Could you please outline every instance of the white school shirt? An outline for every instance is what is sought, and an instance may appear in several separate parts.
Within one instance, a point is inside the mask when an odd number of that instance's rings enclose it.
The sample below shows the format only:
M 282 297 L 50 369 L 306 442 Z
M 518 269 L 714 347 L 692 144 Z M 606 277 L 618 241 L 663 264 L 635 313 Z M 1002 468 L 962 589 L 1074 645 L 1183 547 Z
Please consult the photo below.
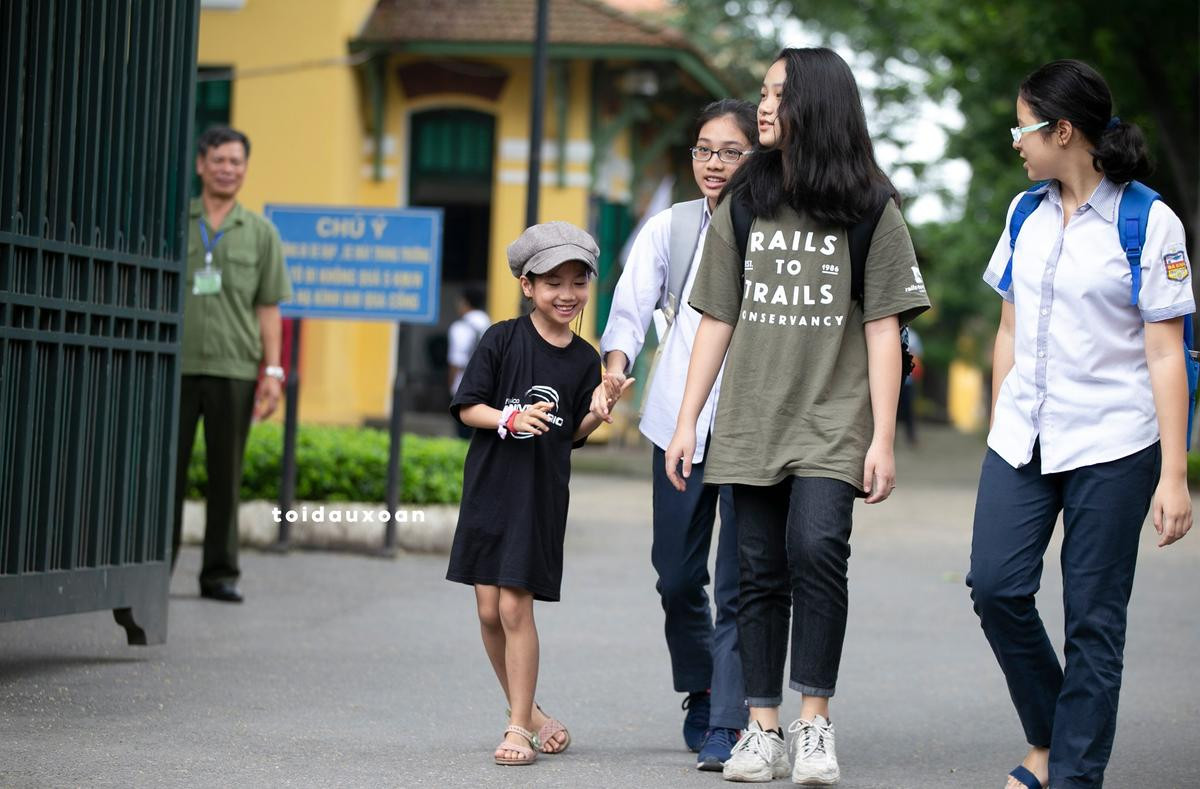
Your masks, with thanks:
M 647 329 L 656 310 L 666 302 L 669 278 L 672 209 L 668 208 L 649 219 L 635 240 L 615 289 L 608 321 L 600 342 L 602 357 L 612 350 L 621 350 L 632 363 L 644 345 Z M 674 325 L 669 333 L 646 397 L 643 416 L 639 425 L 640 432 L 659 448 L 665 449 L 673 436 L 683 396 L 693 343 L 702 315 L 687 303 L 694 283 L 711 217 L 707 201 L 703 204 L 699 239 L 683 289 Z M 715 416 L 723 372 L 723 364 L 697 420 L 694 463 L 702 463 Z M 661 339 L 665 321 L 660 318 L 655 322 Z
M 1021 227 L 1013 256 L 1012 285 L 1006 293 L 998 288 L 1010 254 L 1008 221 L 982 278 L 1015 308 L 1014 366 L 1002 383 L 987 445 L 1015 468 L 1029 463 L 1038 436 L 1043 475 L 1123 458 L 1153 444 L 1160 437 L 1145 351 L 1144 324 L 1188 315 L 1195 311 L 1183 227 L 1177 216 L 1160 200 L 1152 205 L 1141 261 L 1142 276 L 1138 307 L 1131 306 L 1131 272 L 1116 226 L 1118 206 L 1124 187 L 1105 178 L 1064 229 L 1062 200 L 1057 182 L 1043 188 L 1046 196 Z M 1009 219 L 1020 197 L 1010 203 Z
M 450 394 L 454 396 L 461 381 L 466 367 L 475 349 L 483 335 L 492 324 L 486 312 L 474 308 L 450 325 L 448 332 L 448 349 L 447 360 L 449 365 L 459 369 L 452 383 Z

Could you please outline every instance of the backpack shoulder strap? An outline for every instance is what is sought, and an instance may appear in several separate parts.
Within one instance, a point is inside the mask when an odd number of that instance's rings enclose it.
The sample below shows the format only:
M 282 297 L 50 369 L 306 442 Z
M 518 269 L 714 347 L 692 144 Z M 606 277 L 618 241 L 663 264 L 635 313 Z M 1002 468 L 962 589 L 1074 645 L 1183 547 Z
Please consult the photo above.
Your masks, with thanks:
M 1141 257 L 1146 235 L 1151 207 L 1154 201 L 1160 199 L 1159 194 L 1138 181 L 1130 181 L 1122 193 L 1118 209 L 1117 226 L 1122 246 L 1130 266 L 1131 276 L 1131 292 L 1130 303 L 1133 307 L 1138 305 L 1141 280 Z
M 865 284 L 865 268 L 871 244 L 876 228 L 888 201 L 894 198 L 890 191 L 882 196 L 878 203 L 862 220 L 848 228 L 847 234 L 851 267 L 851 298 L 862 303 Z
M 670 303 L 677 309 L 688 274 L 690 270 L 698 243 L 700 228 L 702 223 L 704 198 L 674 204 L 671 208 L 671 229 L 668 283 L 668 296 L 674 296 Z
M 1136 307 L 1139 302 L 1141 278 L 1141 259 L 1147 231 L 1150 211 L 1154 202 L 1161 199 L 1159 194 L 1138 181 L 1130 181 L 1125 187 L 1118 206 L 1117 227 L 1121 243 L 1130 267 L 1131 277 L 1130 305 Z M 1195 412 L 1195 402 L 1200 367 L 1194 354 L 1195 342 L 1193 316 L 1189 314 L 1183 317 L 1183 340 L 1185 367 L 1188 389 L 1188 417 L 1185 448 L 1190 451 Z
M 753 219 L 750 206 L 739 196 L 731 196 L 730 201 L 730 210 L 734 236 L 741 258 L 745 259 L 747 251 L 749 234 Z
M 1026 219 L 1037 209 L 1045 195 L 1044 188 L 1048 182 L 1039 182 L 1029 189 L 1022 195 L 1013 211 L 1009 221 L 1010 255 L 1003 274 L 998 284 L 999 289 L 1006 292 L 1012 287 L 1012 269 L 1016 240 Z

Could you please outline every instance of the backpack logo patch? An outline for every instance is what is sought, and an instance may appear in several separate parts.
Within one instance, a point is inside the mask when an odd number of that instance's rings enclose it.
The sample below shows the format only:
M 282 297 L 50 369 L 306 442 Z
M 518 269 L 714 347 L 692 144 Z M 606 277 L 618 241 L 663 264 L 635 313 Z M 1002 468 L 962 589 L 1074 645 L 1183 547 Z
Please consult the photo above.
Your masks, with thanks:
M 1187 280 L 1189 273 L 1185 254 L 1182 249 L 1174 249 L 1167 252 L 1164 256 L 1164 262 L 1167 279 L 1180 282 Z

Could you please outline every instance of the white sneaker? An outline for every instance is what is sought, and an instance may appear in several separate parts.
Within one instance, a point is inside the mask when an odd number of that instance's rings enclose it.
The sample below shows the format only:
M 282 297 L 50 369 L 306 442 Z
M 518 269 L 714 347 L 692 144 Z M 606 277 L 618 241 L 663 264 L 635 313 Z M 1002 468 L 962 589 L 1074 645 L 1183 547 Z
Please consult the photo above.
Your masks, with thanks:
M 783 739 L 773 731 L 764 731 L 757 722 L 751 722 L 732 749 L 730 757 L 725 763 L 723 769 L 724 780 L 740 782 L 767 782 L 777 778 L 786 777 L 789 771 L 789 765 L 787 747 Z
M 794 752 L 794 765 L 792 769 L 792 783 L 804 785 L 831 785 L 837 783 L 840 778 L 840 772 L 836 756 L 833 724 L 818 714 L 810 721 L 798 719 L 789 726 L 788 733 L 795 736 L 791 741 L 790 750 Z

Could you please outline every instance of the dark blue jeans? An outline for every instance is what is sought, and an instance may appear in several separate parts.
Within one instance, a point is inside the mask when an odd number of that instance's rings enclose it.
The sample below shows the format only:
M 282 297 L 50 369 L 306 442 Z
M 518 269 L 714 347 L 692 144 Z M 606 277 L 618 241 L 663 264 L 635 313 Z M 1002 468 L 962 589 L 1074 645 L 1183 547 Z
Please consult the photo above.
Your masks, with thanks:
M 844 481 L 826 478 L 790 477 L 771 487 L 733 485 L 733 495 L 738 521 L 741 586 L 738 625 L 748 704 L 752 707 L 772 707 L 781 705 L 784 664 L 788 653 L 789 617 L 791 621 L 791 688 L 809 696 L 834 696 L 849 609 L 847 575 L 855 488 Z
M 1125 458 L 1059 473 L 1042 474 L 1038 445 L 1029 464 L 1017 470 L 989 449 L 983 462 L 976 506 L 968 586 L 984 632 L 998 660 L 1029 744 L 1050 749 L 1050 787 L 1101 787 L 1114 736 L 1123 661 L 1127 609 L 1133 582 L 1140 533 L 1158 479 L 1161 459 L 1158 443 Z M 1060 511 L 1065 524 L 1061 556 L 1065 621 L 1065 668 L 1061 666 L 1035 605 L 1045 553 Z
M 655 446 L 653 457 L 653 542 L 651 558 L 659 579 L 657 585 L 665 615 L 665 633 L 672 664 L 674 688 L 681 693 L 711 689 L 710 727 L 745 729 L 747 719 L 736 623 L 738 591 L 737 530 L 729 488 L 703 484 L 704 463 L 694 464 L 684 493 L 677 492 L 665 477 L 665 451 Z M 716 561 L 714 591 L 716 613 L 715 622 L 705 586 L 709 583 L 708 559 L 718 501 L 721 515 Z

